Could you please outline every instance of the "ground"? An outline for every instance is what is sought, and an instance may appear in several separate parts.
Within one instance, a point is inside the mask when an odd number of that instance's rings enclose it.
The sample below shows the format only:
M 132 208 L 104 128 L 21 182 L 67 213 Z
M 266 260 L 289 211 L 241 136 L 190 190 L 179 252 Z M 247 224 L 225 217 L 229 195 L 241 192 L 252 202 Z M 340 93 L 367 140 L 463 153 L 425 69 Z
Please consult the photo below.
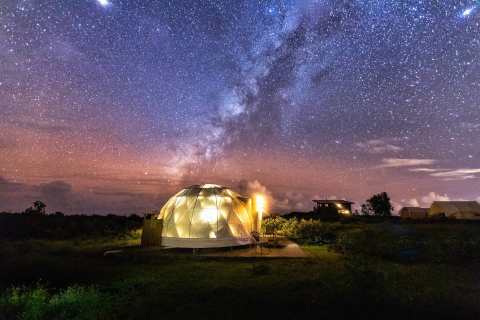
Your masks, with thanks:
M 139 240 L 138 235 L 125 239 L 100 238 L 91 240 L 48 241 L 42 240 L 2 241 L 0 252 L 0 285 L 4 293 L 0 305 L 0 319 L 11 319 L 15 317 L 26 319 L 71 319 L 163 319 L 194 318 L 198 319 L 275 318 L 296 319 L 313 315 L 317 318 L 389 318 L 422 317 L 478 319 L 480 315 L 480 280 L 478 263 L 435 263 L 431 262 L 401 263 L 378 258 L 336 253 L 328 245 L 303 245 L 302 249 L 309 254 L 307 258 L 261 258 L 194 255 L 189 251 L 142 250 L 138 248 Z M 105 250 L 123 248 L 123 253 L 104 256 Z M 31 300 L 38 299 L 39 303 L 21 302 L 22 292 Z M 69 287 L 78 290 L 69 296 L 65 291 Z M 12 294 L 12 287 L 21 288 Z

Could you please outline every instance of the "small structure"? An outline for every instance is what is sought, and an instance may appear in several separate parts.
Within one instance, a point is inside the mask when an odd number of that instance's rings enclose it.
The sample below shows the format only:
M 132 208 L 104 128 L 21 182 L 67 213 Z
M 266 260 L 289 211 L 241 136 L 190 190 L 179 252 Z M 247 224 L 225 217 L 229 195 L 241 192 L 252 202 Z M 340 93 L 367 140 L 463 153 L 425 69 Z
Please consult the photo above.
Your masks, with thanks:
M 191 186 L 182 190 L 170 198 L 159 212 L 150 219 L 145 220 L 142 238 L 142 246 L 159 245 L 180 248 L 202 248 L 227 247 L 252 244 L 256 242 L 255 236 L 260 231 L 263 211 L 265 210 L 265 202 L 262 196 L 258 195 L 252 198 L 244 197 L 229 189 L 218 185 L 209 184 Z
M 428 217 L 434 217 L 443 216 L 447 218 L 461 219 L 470 220 L 480 220 L 480 204 L 475 201 L 434 201 L 431 206 L 428 212 Z
M 144 219 L 141 241 L 142 246 L 146 247 L 155 246 L 160 246 L 162 242 L 162 236 L 163 220 L 158 219 L 154 219 L 150 216 Z
M 399 212 L 400 217 L 404 219 L 424 219 L 428 217 L 428 208 L 414 207 L 403 207 Z
M 348 216 L 352 214 L 352 206 L 353 202 L 348 201 L 344 200 L 313 200 L 314 204 L 314 213 L 320 214 L 330 212 L 334 212 L 339 215 Z
M 313 211 L 307 212 L 292 212 L 282 216 L 286 218 L 307 219 L 335 219 L 341 216 L 352 216 L 352 206 L 353 202 L 348 201 L 344 200 L 311 200 L 314 202 L 314 206 Z

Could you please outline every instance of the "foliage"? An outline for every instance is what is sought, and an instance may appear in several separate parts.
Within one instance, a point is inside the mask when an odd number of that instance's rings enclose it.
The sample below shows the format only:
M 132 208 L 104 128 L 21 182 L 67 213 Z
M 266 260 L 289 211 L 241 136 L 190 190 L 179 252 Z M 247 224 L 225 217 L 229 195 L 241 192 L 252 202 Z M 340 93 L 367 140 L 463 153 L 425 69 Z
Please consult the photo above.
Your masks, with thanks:
M 29 215 L 45 215 L 46 213 L 46 204 L 41 201 L 38 201 L 38 200 L 34 202 L 32 207 L 27 208 L 24 212 L 24 214 Z
M 50 294 L 45 287 L 38 285 L 32 288 L 20 288 L 14 287 L 5 291 L 0 297 L 0 319 L 40 320 L 45 319 L 53 320 L 58 319 L 70 319 L 81 320 L 98 319 L 109 314 L 110 302 L 109 298 L 101 293 L 94 287 L 85 287 L 75 286 L 69 287 L 57 293 Z
M 478 224 L 443 223 L 408 223 L 396 222 L 366 223 L 353 220 L 319 224 L 335 234 L 336 241 L 329 246 L 308 245 L 309 252 L 316 252 L 306 259 L 215 258 L 168 250 L 146 250 L 128 249 L 118 256 L 103 256 L 99 251 L 105 246 L 102 241 L 90 242 L 86 240 L 64 241 L 70 247 L 59 255 L 56 241 L 0 241 L 0 289 L 15 286 L 18 293 L 12 294 L 12 288 L 1 293 L 0 320 L 28 319 L 27 314 L 42 314 L 44 319 L 70 319 L 83 314 L 93 319 L 166 319 L 182 317 L 244 319 L 252 315 L 276 318 L 302 318 L 311 315 L 312 309 L 319 318 L 353 318 L 358 316 L 374 318 L 478 318 L 478 265 L 469 260 L 457 260 L 455 265 L 441 264 L 422 256 L 422 263 L 401 264 L 380 257 L 377 253 L 398 250 L 400 254 L 386 255 L 395 259 L 402 256 L 403 248 L 412 248 L 407 243 L 397 247 L 398 239 L 421 243 L 428 241 L 438 244 L 434 239 L 449 239 L 441 247 L 433 247 L 436 257 L 450 245 L 466 257 L 470 256 L 480 233 Z M 342 241 L 356 239 L 340 254 L 327 249 Z M 304 223 L 304 234 L 323 231 L 316 224 Z M 45 279 L 55 290 L 42 287 L 34 293 L 38 279 Z M 71 294 L 63 294 L 69 288 L 79 288 Z M 374 249 L 363 251 L 371 243 L 375 243 Z M 295 221 L 296 231 L 303 222 Z M 92 310 L 82 311 L 86 303 Z M 13 246 L 9 249 L 2 254 L 2 248 Z M 29 303 L 23 302 L 30 293 Z M 105 239 L 114 243 L 114 237 Z M 379 217 L 370 217 L 376 222 Z
M 438 225 L 413 225 L 396 226 L 392 225 L 364 226 L 360 229 L 349 230 L 338 235 L 337 239 L 332 248 L 336 251 L 345 254 L 364 255 L 403 262 L 432 262 L 455 263 L 480 261 L 480 235 L 460 225 L 454 225 L 444 228 Z
M 304 244 L 322 244 L 334 242 L 336 237 L 336 230 L 340 224 L 321 222 L 323 221 L 309 219 L 309 220 L 286 219 L 281 217 L 275 217 L 264 220 L 263 227 L 276 230 L 277 235 L 288 237 Z
M 31 239 L 63 240 L 86 237 L 88 238 L 99 237 L 122 237 L 127 236 L 133 231 L 142 227 L 143 223 L 142 217 L 134 216 L 129 217 L 109 215 L 107 216 L 101 216 L 95 215 L 91 216 L 67 215 L 56 214 L 50 215 L 30 215 L 8 214 L 4 213 L 0 215 L 0 239 L 16 240 Z
M 365 223 L 364 217 L 357 223 L 355 218 L 338 222 L 329 222 L 314 220 L 307 220 L 285 219 L 281 217 L 277 217 L 264 220 L 264 225 L 272 226 L 277 230 L 276 235 L 284 236 L 302 244 L 328 244 L 334 251 L 347 255 L 362 255 L 402 262 L 428 261 L 445 262 L 480 261 L 480 239 L 479 224 L 470 223 L 462 224 L 445 221 L 427 221 L 423 223 L 410 223 L 392 219 L 394 223 L 383 220 L 376 220 L 380 217 L 371 217 L 376 223 Z
M 282 217 L 271 217 L 273 218 L 268 218 L 263 221 L 262 226 L 262 231 L 264 234 L 266 230 L 273 230 L 275 234 L 281 236 L 292 237 L 295 233 L 298 223 L 297 219 L 286 219 Z
M 386 192 L 384 192 L 377 194 L 373 195 L 365 204 L 362 204 L 361 210 L 363 215 L 391 216 L 393 211 L 393 207 L 390 202 L 390 198 Z

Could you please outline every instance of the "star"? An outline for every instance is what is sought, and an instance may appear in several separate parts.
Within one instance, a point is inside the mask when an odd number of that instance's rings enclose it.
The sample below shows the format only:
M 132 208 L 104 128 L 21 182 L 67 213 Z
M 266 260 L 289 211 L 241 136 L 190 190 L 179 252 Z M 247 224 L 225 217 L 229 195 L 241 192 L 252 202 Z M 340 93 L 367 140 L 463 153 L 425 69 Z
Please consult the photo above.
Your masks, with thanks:
M 64 181 L 67 199 L 49 204 L 52 208 L 70 203 L 69 214 L 83 210 L 77 199 L 89 198 L 85 206 L 104 211 L 129 212 L 178 191 L 186 183 L 215 182 L 235 186 L 238 181 L 258 181 L 285 198 L 278 202 L 295 208 L 300 198 L 286 194 L 301 193 L 308 210 L 310 197 L 317 193 L 334 194 L 362 203 L 372 192 L 387 191 L 399 199 L 455 191 L 455 196 L 467 199 L 479 197 L 480 125 L 480 86 L 478 57 L 480 24 L 475 22 L 480 9 L 480 0 L 410 1 L 408 6 L 404 1 L 160 1 L 117 0 L 47 1 L 18 0 L 1 2 L 0 22 L 0 207 L 21 210 L 29 204 L 22 201 L 45 191 L 47 198 L 56 199 L 57 185 L 43 187 L 44 183 Z M 476 177 L 456 182 L 454 189 L 437 168 L 453 171 L 467 169 L 476 171 L 463 175 Z M 385 159 L 395 159 L 401 164 L 417 159 L 433 159 L 436 165 L 384 167 Z M 21 190 L 16 197 L 5 196 L 2 187 L 6 182 L 9 189 Z M 103 191 L 84 195 L 93 185 Z
M 469 8 L 468 8 L 463 11 L 462 13 L 462 17 L 466 18 L 467 17 L 471 15 L 476 7 L 474 6 Z
M 97 3 L 101 5 L 101 6 L 105 8 L 110 6 L 113 4 L 108 0 L 97 0 Z

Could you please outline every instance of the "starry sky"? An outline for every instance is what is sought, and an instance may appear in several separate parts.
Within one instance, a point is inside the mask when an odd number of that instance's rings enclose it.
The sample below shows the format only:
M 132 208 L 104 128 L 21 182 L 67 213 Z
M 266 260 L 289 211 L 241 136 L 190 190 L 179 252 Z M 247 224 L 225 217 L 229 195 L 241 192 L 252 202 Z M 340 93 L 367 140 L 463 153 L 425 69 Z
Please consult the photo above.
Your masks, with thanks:
M 312 198 L 346 198 L 360 204 L 373 193 L 387 191 L 397 208 L 404 205 L 427 206 L 434 200 L 457 199 L 480 199 L 480 2 L 472 0 L 406 0 L 226 1 L 28 0 L 3 0 L 0 9 L 0 210 L 20 211 L 39 198 L 48 204 L 47 211 L 60 210 L 71 213 L 130 213 L 159 208 L 168 197 L 188 184 L 219 183 L 244 193 L 263 192 L 268 195 L 271 211 L 309 210 Z

